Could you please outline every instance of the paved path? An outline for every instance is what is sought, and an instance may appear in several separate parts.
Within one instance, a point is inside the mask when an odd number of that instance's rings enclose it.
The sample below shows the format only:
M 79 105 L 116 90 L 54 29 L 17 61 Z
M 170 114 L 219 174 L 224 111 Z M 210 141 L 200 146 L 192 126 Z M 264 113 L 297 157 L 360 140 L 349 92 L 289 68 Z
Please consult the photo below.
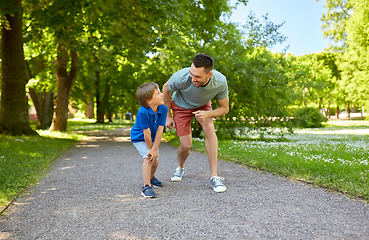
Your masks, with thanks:
M 164 184 L 163 188 L 156 190 L 157 199 L 145 199 L 140 196 L 141 183 L 141 159 L 128 138 L 129 128 L 106 131 L 94 131 L 88 140 L 79 143 L 54 162 L 49 175 L 36 186 L 30 189 L 27 195 L 17 200 L 6 215 L 0 218 L 0 239 L 228 239 L 369 239 L 369 207 L 363 203 L 328 192 L 271 175 L 254 171 L 236 164 L 219 161 L 219 174 L 224 177 L 228 190 L 224 193 L 215 193 L 210 186 L 208 165 L 206 155 L 195 152 L 191 153 L 186 163 L 185 174 L 181 182 L 171 182 L 170 178 L 176 166 L 176 148 L 167 143 L 162 143 L 160 151 L 161 155 L 157 176 Z

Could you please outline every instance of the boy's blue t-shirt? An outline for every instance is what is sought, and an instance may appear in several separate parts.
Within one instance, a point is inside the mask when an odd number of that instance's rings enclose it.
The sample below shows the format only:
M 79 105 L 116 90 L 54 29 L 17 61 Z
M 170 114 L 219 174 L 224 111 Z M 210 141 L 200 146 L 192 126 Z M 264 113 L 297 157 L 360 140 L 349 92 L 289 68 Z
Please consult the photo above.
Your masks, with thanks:
M 143 130 L 146 129 L 150 128 L 152 141 L 154 142 L 157 130 L 159 126 L 165 126 L 166 118 L 168 110 L 167 106 L 163 105 L 159 105 L 157 113 L 154 112 L 150 107 L 146 108 L 142 106 L 140 108 L 136 116 L 136 121 L 130 132 L 131 141 L 136 142 L 145 141 L 144 137 L 144 133 Z

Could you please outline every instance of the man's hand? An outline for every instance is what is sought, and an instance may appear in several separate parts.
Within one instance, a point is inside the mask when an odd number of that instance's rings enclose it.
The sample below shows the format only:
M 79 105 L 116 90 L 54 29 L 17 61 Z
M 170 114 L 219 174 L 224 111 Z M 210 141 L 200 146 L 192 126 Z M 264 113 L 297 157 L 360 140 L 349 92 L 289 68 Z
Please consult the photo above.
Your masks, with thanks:
M 173 129 L 177 127 L 176 126 L 173 118 L 172 117 L 168 117 L 166 118 L 166 122 L 165 126 L 169 128 L 169 129 Z
M 209 119 L 209 111 L 198 110 L 198 111 L 191 112 L 195 115 L 196 120 L 199 122 L 204 122 L 208 117 Z

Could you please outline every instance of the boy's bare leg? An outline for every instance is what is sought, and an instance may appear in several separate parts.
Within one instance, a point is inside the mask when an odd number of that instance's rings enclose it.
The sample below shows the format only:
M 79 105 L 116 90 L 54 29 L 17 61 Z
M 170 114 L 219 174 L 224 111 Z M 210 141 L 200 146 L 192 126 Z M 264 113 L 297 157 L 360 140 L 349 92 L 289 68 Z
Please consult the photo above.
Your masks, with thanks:
M 148 158 L 145 158 L 142 165 L 142 174 L 143 178 L 144 186 L 148 185 L 151 186 L 150 179 L 152 167 L 152 163 L 150 162 Z
M 184 168 L 184 165 L 186 160 L 190 153 L 190 151 L 192 144 L 192 134 L 188 134 L 190 135 L 187 135 L 179 137 L 181 143 L 177 150 L 178 164 L 179 167 Z
M 158 160 L 156 160 L 152 162 L 150 179 L 152 179 L 154 176 L 158 166 Z

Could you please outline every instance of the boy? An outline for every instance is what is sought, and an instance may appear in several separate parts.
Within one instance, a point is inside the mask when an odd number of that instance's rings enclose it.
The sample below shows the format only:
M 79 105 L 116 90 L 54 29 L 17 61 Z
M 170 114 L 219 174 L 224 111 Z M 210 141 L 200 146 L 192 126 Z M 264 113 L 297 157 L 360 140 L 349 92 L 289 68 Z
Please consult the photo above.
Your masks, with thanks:
M 138 151 L 143 158 L 142 171 L 144 186 L 141 193 L 142 196 L 151 198 L 156 197 L 156 195 L 151 186 L 157 187 L 161 187 L 162 183 L 158 179 L 154 177 L 158 164 L 158 150 L 161 140 L 165 124 L 168 109 L 164 104 L 163 95 L 160 91 L 158 84 L 151 82 L 140 85 L 136 92 L 136 98 L 141 106 L 136 116 L 136 121 L 131 130 L 130 137 L 131 135 L 131 140 Z

